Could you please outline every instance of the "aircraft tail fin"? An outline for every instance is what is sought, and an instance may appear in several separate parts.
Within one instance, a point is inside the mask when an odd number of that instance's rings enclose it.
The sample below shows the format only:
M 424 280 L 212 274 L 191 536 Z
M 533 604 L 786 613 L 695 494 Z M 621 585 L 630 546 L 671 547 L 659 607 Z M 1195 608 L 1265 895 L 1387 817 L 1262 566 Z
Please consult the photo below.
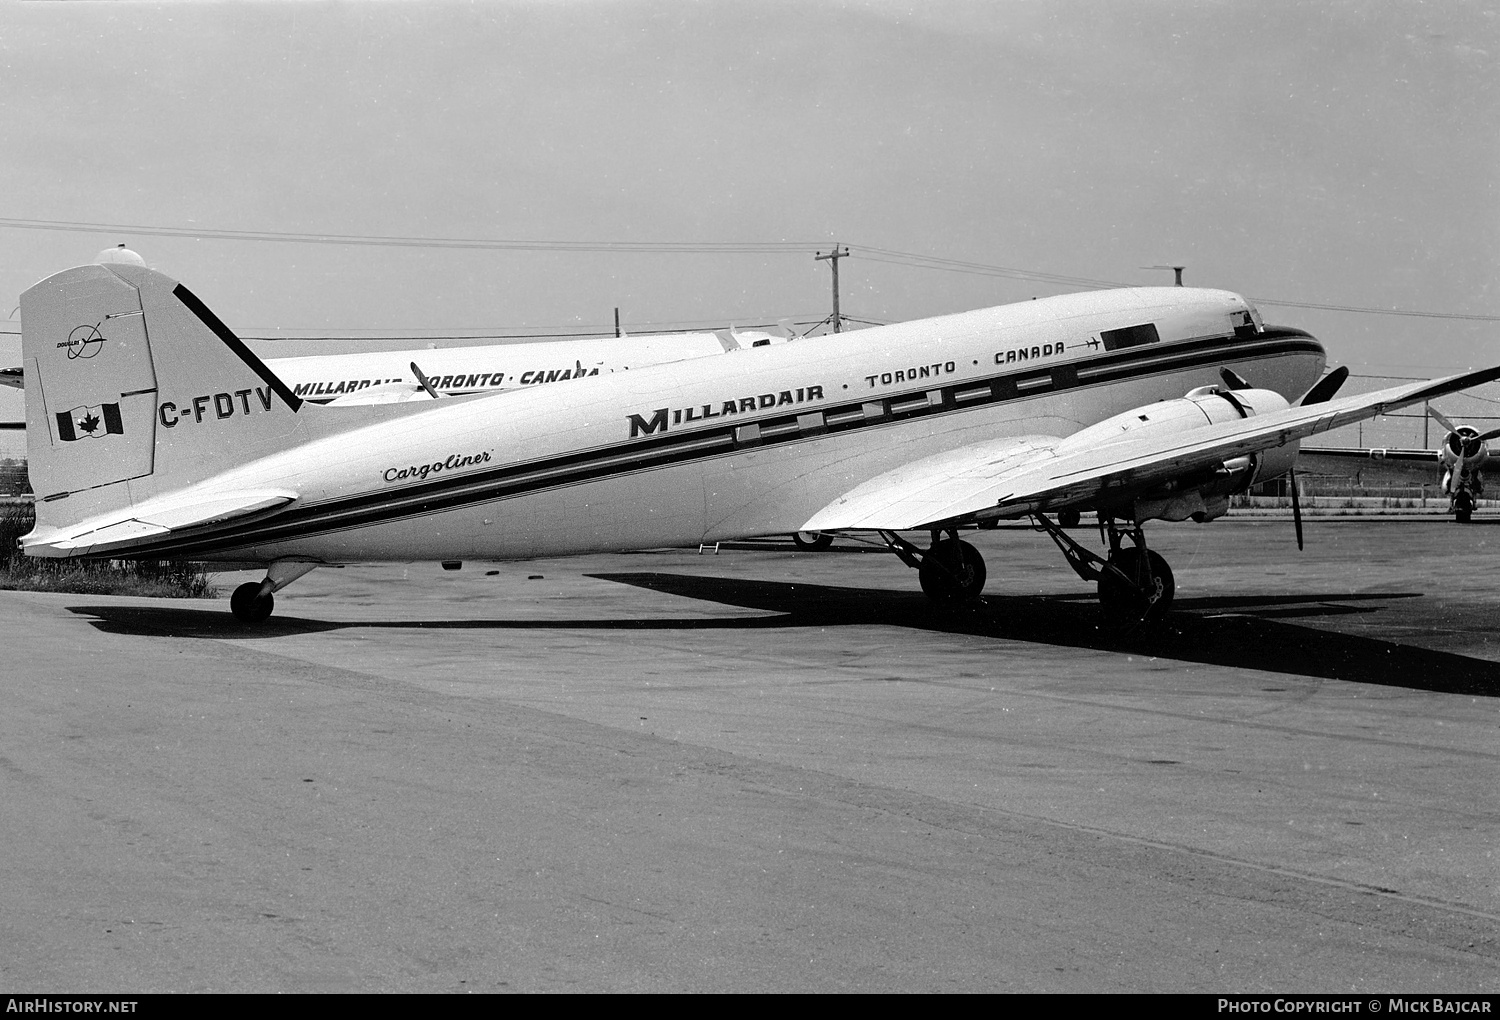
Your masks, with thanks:
M 37 500 L 37 533 L 66 527 L 187 486 L 229 468 L 284 448 L 303 430 L 303 402 L 194 295 L 165 274 L 131 264 L 95 265 L 66 270 L 38 283 L 21 296 L 28 469 Z

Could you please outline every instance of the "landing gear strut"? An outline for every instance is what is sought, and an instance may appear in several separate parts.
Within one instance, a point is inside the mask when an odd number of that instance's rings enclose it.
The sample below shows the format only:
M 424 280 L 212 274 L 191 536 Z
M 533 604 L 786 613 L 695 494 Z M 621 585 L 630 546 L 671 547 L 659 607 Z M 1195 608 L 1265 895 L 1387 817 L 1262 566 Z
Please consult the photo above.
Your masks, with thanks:
M 1174 577 L 1164 558 L 1147 548 L 1143 531 L 1137 523 L 1123 524 L 1115 518 L 1101 515 L 1100 526 L 1109 544 L 1109 559 L 1102 559 L 1073 540 L 1063 529 L 1040 513 L 1032 517 L 1053 539 L 1075 572 L 1084 580 L 1097 582 L 1101 608 L 1108 626 L 1119 633 L 1130 633 L 1159 622 L 1170 606 L 1175 590 Z M 1132 544 L 1126 546 L 1122 540 L 1128 538 Z
M 987 575 L 983 557 L 971 544 L 958 539 L 956 531 L 949 530 L 945 539 L 940 530 L 933 530 L 931 547 L 924 551 L 893 532 L 883 531 L 879 533 L 886 545 L 908 565 L 918 570 L 920 584 L 925 594 L 933 601 L 940 604 L 957 604 L 977 598 L 984 587 Z
M 237 587 L 231 596 L 230 605 L 232 614 L 241 621 L 247 623 L 261 623 L 270 616 L 274 607 L 274 593 L 320 565 L 312 562 L 283 560 L 272 563 L 268 569 L 267 577 L 262 582 L 247 582 Z

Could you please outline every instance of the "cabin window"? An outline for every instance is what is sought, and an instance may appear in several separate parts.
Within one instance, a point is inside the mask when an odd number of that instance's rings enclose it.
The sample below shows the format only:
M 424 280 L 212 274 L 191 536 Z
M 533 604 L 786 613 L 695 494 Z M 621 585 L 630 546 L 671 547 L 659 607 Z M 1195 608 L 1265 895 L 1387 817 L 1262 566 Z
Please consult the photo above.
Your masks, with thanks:
M 1100 336 L 1106 350 L 1114 350 L 1159 342 L 1159 335 L 1154 322 L 1119 329 L 1102 331 Z

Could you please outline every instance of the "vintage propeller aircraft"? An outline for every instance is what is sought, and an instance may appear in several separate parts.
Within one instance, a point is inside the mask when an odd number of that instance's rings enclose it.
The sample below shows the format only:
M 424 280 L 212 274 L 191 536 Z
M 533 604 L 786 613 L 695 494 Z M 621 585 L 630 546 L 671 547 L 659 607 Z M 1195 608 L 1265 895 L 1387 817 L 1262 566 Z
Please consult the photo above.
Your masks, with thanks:
M 1482 434 L 1470 426 L 1457 426 L 1436 409 L 1429 407 L 1428 412 L 1448 433 L 1436 453 L 1441 469 L 1441 488 L 1450 497 L 1450 509 L 1459 523 L 1468 523 L 1484 490 L 1482 471 L 1490 462 L 1491 456 L 1487 441 L 1500 436 L 1500 428 Z
M 1435 459 L 1440 469 L 1440 489 L 1449 499 L 1449 509 L 1458 523 L 1469 523 L 1484 491 L 1483 470 L 1491 464 L 1493 457 L 1487 442 L 1500 436 L 1500 428 L 1481 433 L 1472 426 L 1455 424 L 1441 412 L 1429 406 L 1427 412 L 1447 433 L 1437 449 L 1369 448 L 1322 448 L 1303 451 L 1321 458 L 1369 460 L 1408 464 L 1420 463 L 1430 465 Z
M 959 530 L 1005 518 L 1030 517 L 1050 534 L 1078 575 L 1097 584 L 1107 620 L 1125 630 L 1161 617 L 1174 593 L 1170 567 L 1147 546 L 1142 525 L 1152 519 L 1208 521 L 1226 512 L 1230 494 L 1289 470 L 1302 437 L 1500 377 L 1500 367 L 1336 400 L 1321 344 L 1300 329 L 1266 327 L 1245 299 L 1224 291 L 1177 288 L 1124 289 L 1068 295 L 779 345 L 505 393 L 410 403 L 321 406 L 302 399 L 185 286 L 145 266 L 110 264 L 72 268 L 40 282 L 21 296 L 28 450 L 38 521 L 21 546 L 31 556 L 187 559 L 266 567 L 265 580 L 243 584 L 230 600 L 234 615 L 251 622 L 270 615 L 274 592 L 319 565 L 365 560 L 489 560 L 684 545 L 799 532 L 873 532 L 918 573 L 923 590 L 940 603 L 977 597 L 985 581 L 985 563 Z M 1103 555 L 1080 545 L 1046 515 L 1084 509 L 1099 513 Z M 930 533 L 925 548 L 900 533 Z
M 446 396 L 459 396 L 581 380 L 589 377 L 785 342 L 795 334 L 730 328 L 716 331 L 578 339 L 411 350 L 372 351 L 265 359 L 266 366 L 298 396 L 310 402 L 341 405 L 419 401 Z

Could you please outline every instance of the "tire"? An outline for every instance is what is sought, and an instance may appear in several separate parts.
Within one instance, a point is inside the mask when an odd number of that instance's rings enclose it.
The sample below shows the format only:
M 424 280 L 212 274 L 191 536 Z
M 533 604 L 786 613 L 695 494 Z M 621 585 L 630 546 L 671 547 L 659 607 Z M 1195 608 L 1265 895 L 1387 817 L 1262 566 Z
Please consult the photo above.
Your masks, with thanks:
M 933 601 L 942 604 L 954 604 L 978 598 L 988 576 L 982 555 L 969 543 L 959 540 L 947 539 L 934 544 L 923 556 L 919 569 L 919 580 L 923 591 Z
M 792 535 L 793 543 L 799 550 L 808 551 L 820 551 L 828 549 L 832 545 L 833 536 L 817 532 L 797 532 Z
M 1160 621 L 1168 610 L 1175 593 L 1175 581 L 1168 563 L 1157 552 L 1146 550 L 1150 576 L 1147 580 L 1158 587 L 1157 597 L 1153 601 L 1132 585 L 1128 585 L 1111 573 L 1105 572 L 1097 583 L 1100 603 L 1108 625 L 1125 632 L 1140 626 L 1149 626 Z M 1129 577 L 1137 578 L 1141 551 L 1137 548 L 1125 548 L 1109 561 Z
M 1064 529 L 1070 529 L 1078 527 L 1081 521 L 1081 513 L 1076 510 L 1064 510 L 1057 514 L 1058 525 Z
M 268 594 L 260 596 L 261 582 L 248 582 L 237 587 L 231 597 L 230 606 L 232 614 L 241 621 L 247 623 L 261 623 L 270 616 L 274 607 L 274 595 Z
M 1472 494 L 1466 491 L 1462 491 L 1454 499 L 1455 520 L 1459 523 L 1469 523 L 1473 512 L 1475 502 Z

